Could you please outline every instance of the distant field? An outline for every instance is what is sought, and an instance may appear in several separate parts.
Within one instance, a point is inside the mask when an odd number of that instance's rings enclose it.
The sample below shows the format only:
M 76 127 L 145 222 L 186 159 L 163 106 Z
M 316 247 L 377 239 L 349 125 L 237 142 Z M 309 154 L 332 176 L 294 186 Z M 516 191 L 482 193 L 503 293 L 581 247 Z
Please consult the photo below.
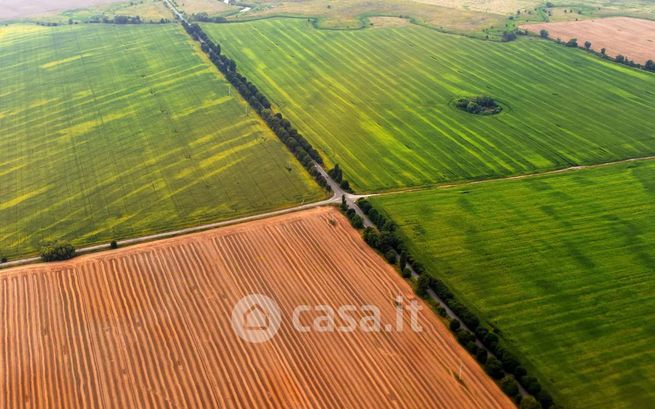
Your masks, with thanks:
M 655 254 L 655 162 L 649 161 L 511 181 L 500 181 L 372 198 L 372 202 L 399 224 L 413 251 L 432 274 L 446 281 L 454 292 L 502 332 L 507 342 L 529 360 L 530 364 L 548 380 L 566 408 L 613 409 L 650 408 L 655 400 Z
M 430 184 L 454 180 L 506 175 L 655 154 L 655 76 L 603 61 L 580 50 L 574 50 L 534 38 L 500 44 L 445 34 L 413 25 L 395 28 L 376 28 L 352 31 L 317 30 L 303 19 L 270 19 L 236 24 L 207 24 L 203 26 L 209 34 L 221 43 L 227 54 L 235 58 L 240 68 L 331 161 L 340 163 L 358 191 L 373 191 Z M 457 96 L 486 93 L 500 101 L 505 110 L 500 115 L 484 117 L 457 110 L 451 103 Z
M 0 247 L 0 256 L 34 253 L 43 238 L 66 238 L 79 245 L 133 236 L 284 207 L 322 197 L 323 193 L 287 150 L 251 111 L 247 117 L 245 103 L 220 75 L 204 62 L 180 26 L 170 24 L 133 26 L 103 25 L 79 25 L 51 28 L 23 25 L 0 27 Z
M 224 14 L 227 12 L 234 12 L 238 10 L 238 8 L 227 4 L 220 0 L 175 0 L 179 9 L 185 12 L 189 15 L 196 13 L 204 12 L 211 16 Z
M 80 8 L 105 4 L 113 3 L 116 0 L 3 0 L 0 6 L 0 21 L 4 20 L 24 18 L 53 13 L 75 8 Z
M 230 19 L 239 20 L 276 16 L 301 16 L 317 18 L 319 27 L 334 29 L 359 28 L 365 25 L 367 16 L 387 16 L 396 17 L 401 16 L 414 18 L 421 23 L 447 30 L 470 33 L 480 33 L 484 28 L 504 26 L 504 17 L 500 15 L 447 7 L 408 0 L 342 0 L 335 2 L 323 0 L 256 0 L 247 4 L 253 6 L 249 11 L 232 15 Z
M 299 332 L 292 325 L 292 311 L 298 306 L 355 306 L 350 318 L 357 321 L 372 314 L 359 310 L 363 305 L 376 306 L 383 325 L 396 322 L 396 297 L 414 298 L 410 286 L 378 255 L 363 240 L 335 208 L 323 208 L 76 259 L 71 262 L 0 271 L 0 331 L 3 335 L 0 351 L 0 377 L 4 389 L 0 397 L 0 407 L 127 408 L 272 408 L 381 409 L 390 408 L 481 409 L 510 409 L 515 407 L 427 307 L 417 313 L 422 332 L 413 332 L 407 323 L 404 331 L 382 332 Z M 279 305 L 282 321 L 278 335 L 259 345 L 238 338 L 231 325 L 232 310 L 240 298 L 254 293 L 269 296 Z M 307 326 L 318 314 L 308 311 L 299 318 Z M 337 317 L 337 326 L 348 325 Z
M 600 19 L 552 23 L 530 24 L 521 27 L 537 33 L 543 29 L 548 30 L 550 37 L 554 39 L 561 38 L 563 42 L 576 37 L 580 48 L 584 46 L 585 41 L 591 41 L 592 49 L 596 51 L 606 48 L 607 55 L 614 57 L 619 54 L 625 56 L 638 63 L 643 64 L 648 60 L 655 60 L 655 21 L 621 17 Z

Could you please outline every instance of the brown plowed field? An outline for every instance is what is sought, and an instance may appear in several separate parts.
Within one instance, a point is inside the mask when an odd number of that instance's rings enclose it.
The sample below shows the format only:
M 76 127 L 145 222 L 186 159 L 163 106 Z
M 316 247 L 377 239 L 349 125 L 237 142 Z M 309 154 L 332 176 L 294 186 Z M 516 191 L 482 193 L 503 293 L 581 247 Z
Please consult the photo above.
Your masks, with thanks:
M 592 43 L 592 49 L 598 51 L 605 47 L 607 55 L 614 57 L 620 54 L 643 65 L 649 59 L 655 60 L 655 21 L 623 17 L 600 19 L 523 25 L 521 28 L 537 33 L 542 29 L 548 30 L 550 38 L 566 41 L 576 37 L 581 48 L 587 40 Z
M 298 333 L 291 328 L 291 310 L 298 304 L 375 304 L 381 309 L 383 322 L 393 322 L 395 295 L 412 296 L 409 286 L 369 248 L 335 209 L 321 208 L 303 212 L 85 257 L 65 263 L 13 269 L 0 272 L 0 408 L 86 408 L 109 407 L 191 408 L 210 407 L 243 408 L 509 408 L 513 405 L 456 342 L 431 310 L 418 313 L 424 332 L 364 333 Z M 276 300 L 282 309 L 283 325 L 275 338 L 263 344 L 246 343 L 233 333 L 230 318 L 233 306 L 242 296 L 252 293 L 267 294 Z M 462 363 L 462 382 L 455 378 Z

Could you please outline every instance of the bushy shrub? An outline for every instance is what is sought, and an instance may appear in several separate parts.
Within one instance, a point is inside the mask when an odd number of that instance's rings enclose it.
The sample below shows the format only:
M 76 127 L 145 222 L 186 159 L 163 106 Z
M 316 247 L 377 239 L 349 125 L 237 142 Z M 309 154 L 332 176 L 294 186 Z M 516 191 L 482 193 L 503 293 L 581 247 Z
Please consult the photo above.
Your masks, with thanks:
M 540 404 L 534 397 L 530 396 L 525 396 L 521 401 L 519 408 L 522 409 L 542 409 L 542 407 Z
M 553 401 L 552 397 L 549 393 L 542 389 L 542 390 L 538 392 L 535 396 L 535 397 L 540 403 L 543 408 L 549 408 L 553 405 Z
M 483 365 L 486 363 L 488 356 L 488 352 L 484 349 L 480 348 L 477 352 L 475 357 L 478 362 Z
M 47 262 L 67 260 L 73 258 L 76 253 L 75 249 L 70 243 L 62 241 L 56 241 L 54 242 L 46 242 L 42 244 L 41 248 L 40 255 L 43 261 Z
M 541 386 L 536 378 L 528 375 L 527 375 L 520 378 L 521 383 L 528 393 L 535 395 L 541 391 Z
M 484 369 L 492 378 L 497 379 L 501 379 L 504 374 L 501 363 L 494 356 L 489 356 L 485 364 Z
M 420 297 L 425 298 L 428 294 L 427 292 L 429 288 L 430 283 L 430 279 L 426 275 L 422 275 L 418 278 L 415 289 L 415 293 Z
M 518 384 L 515 379 L 511 376 L 506 376 L 500 380 L 499 385 L 502 391 L 508 396 L 513 398 L 519 394 L 519 388 Z
M 388 250 L 385 254 L 384 256 L 386 260 L 389 264 L 395 265 L 396 263 L 397 258 L 396 254 L 394 250 Z
M 461 328 L 461 324 L 459 320 L 455 319 L 454 319 L 449 322 L 449 327 L 452 331 L 456 331 L 460 329 Z

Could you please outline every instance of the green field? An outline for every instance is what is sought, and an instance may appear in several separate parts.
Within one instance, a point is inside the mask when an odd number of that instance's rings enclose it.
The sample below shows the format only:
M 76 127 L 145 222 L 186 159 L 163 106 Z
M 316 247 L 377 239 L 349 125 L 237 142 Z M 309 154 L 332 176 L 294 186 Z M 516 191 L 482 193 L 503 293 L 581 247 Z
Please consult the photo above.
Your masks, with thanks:
M 129 237 L 279 208 L 323 197 L 324 193 L 252 110 L 246 115 L 246 105 L 218 72 L 211 68 L 179 25 L 78 25 L 49 28 L 27 25 L 9 25 L 0 29 L 0 256 L 13 256 L 34 253 L 42 239 L 70 239 L 79 245 Z
M 655 161 L 642 162 L 515 180 L 496 181 L 371 198 L 371 202 L 398 223 L 413 252 L 432 275 L 444 280 L 460 298 L 501 331 L 503 337 L 528 363 L 567 408 L 651 408 L 655 399 L 655 220 Z
M 655 154 L 655 75 L 605 62 L 580 50 L 574 50 L 536 39 L 504 43 L 496 43 L 445 34 L 414 25 L 396 28 L 374 28 L 350 31 L 318 30 L 304 19 L 270 19 L 237 24 L 206 24 L 202 27 L 222 45 L 227 55 L 235 58 L 240 70 L 268 96 L 303 134 L 333 162 L 340 163 L 357 191 L 373 191 L 423 185 L 452 180 L 498 176 Z M 454 98 L 481 93 L 492 95 L 504 105 L 504 112 L 497 116 L 481 117 L 457 110 L 451 103 Z

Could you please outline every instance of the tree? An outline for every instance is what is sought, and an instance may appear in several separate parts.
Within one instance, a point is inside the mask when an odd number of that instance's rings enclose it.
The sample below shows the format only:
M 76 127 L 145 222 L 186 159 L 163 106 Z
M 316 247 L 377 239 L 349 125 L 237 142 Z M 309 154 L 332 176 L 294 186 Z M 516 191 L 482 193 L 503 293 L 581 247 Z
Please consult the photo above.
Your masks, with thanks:
M 584 46 L 586 50 L 590 50 L 591 49 L 591 45 L 592 45 L 590 41 L 585 41 Z
M 491 356 L 487 359 L 484 369 L 493 379 L 501 379 L 504 373 L 502 369 L 501 363 L 495 357 Z
M 615 61 L 619 63 L 624 63 L 625 61 L 625 57 L 622 55 L 620 54 L 615 57 Z
M 655 62 L 652 60 L 648 60 L 645 64 L 645 69 L 651 71 L 655 71 Z
M 396 263 L 397 257 L 395 251 L 391 250 L 389 250 L 384 254 L 385 258 L 389 264 L 395 265 Z
M 41 247 L 40 255 L 43 261 L 48 262 L 66 260 L 70 259 L 74 257 L 76 252 L 74 247 L 70 243 L 62 241 L 52 241 L 50 242 L 44 242 Z
M 542 409 L 542 407 L 533 396 L 525 396 L 521 401 L 519 408 L 522 409 Z
M 486 350 L 482 348 L 480 348 L 477 352 L 475 357 L 478 362 L 483 365 L 485 364 L 488 358 L 488 354 Z
M 411 278 L 412 274 L 411 275 L 411 270 L 407 267 L 402 270 L 402 277 L 406 279 L 407 279 Z
M 3 257 L 0 259 L 0 263 L 6 263 L 8 262 L 8 258 L 7 257 Z
M 363 228 L 364 226 L 363 220 L 359 215 L 355 214 L 350 219 L 351 223 L 354 228 L 359 229 Z
M 449 324 L 449 328 L 454 332 L 460 329 L 461 325 L 460 321 L 456 319 L 452 319 Z
M 531 394 L 535 395 L 541 391 L 541 386 L 536 378 L 532 376 L 526 376 L 528 375 L 521 377 L 521 383 L 527 391 Z
M 110 248 L 112 249 L 116 249 L 118 248 L 118 244 L 116 240 L 112 240 L 110 244 Z
M 348 191 L 350 191 L 350 186 L 348 181 L 346 180 L 342 180 L 340 184 L 340 186 L 343 190 Z
M 429 288 L 430 284 L 430 282 L 429 278 L 425 275 L 421 275 L 418 279 L 416 284 L 415 291 L 418 296 L 424 298 L 427 296 L 427 292 Z
M 543 29 L 541 30 L 540 31 L 540 37 L 544 38 L 548 38 L 549 37 L 549 33 L 548 30 L 544 29 Z
M 405 251 L 402 251 L 400 255 L 399 266 L 401 271 L 403 271 L 405 268 L 407 264 L 407 255 Z
M 600 52 L 602 56 L 606 56 L 606 50 L 605 48 L 601 48 Z
M 340 209 L 345 212 L 346 211 L 348 210 L 348 205 L 346 201 L 346 196 L 344 195 L 342 195 Z
M 509 397 L 513 398 L 519 394 L 519 387 L 516 381 L 513 376 L 508 375 L 501 379 L 499 383 L 501 389 Z
M 328 174 L 333 178 L 336 183 L 341 183 L 343 175 L 340 167 L 337 163 L 334 168 L 329 171 Z
M 567 47 L 578 47 L 577 39 L 575 38 L 571 38 L 566 44 Z

